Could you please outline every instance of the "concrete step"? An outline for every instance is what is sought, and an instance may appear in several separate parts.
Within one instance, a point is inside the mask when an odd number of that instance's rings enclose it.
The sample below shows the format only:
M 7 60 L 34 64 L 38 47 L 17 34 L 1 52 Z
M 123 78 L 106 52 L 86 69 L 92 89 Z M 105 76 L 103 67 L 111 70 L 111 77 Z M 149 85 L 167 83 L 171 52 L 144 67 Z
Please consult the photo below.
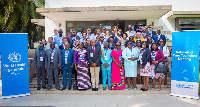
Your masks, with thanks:
M 59 77 L 59 82 L 62 82 L 63 81 L 63 77 Z M 33 78 L 32 81 L 33 82 L 37 82 L 37 78 Z M 167 82 L 171 82 L 171 78 L 167 78 Z M 72 80 L 75 80 L 75 78 L 72 78 Z M 158 79 L 156 79 L 156 82 L 158 82 Z M 150 81 L 152 81 L 151 78 Z M 164 81 L 164 80 L 165 79 L 161 80 Z M 68 77 L 67 80 L 69 79 Z
M 35 88 L 30 88 L 30 93 L 33 94 L 81 94 L 85 95 L 83 94 L 88 95 L 93 94 L 97 95 L 100 94 L 98 95 L 105 94 L 170 94 L 171 88 L 164 88 L 163 86 L 161 91 L 157 91 L 157 89 L 153 90 L 152 91 L 150 87 L 148 91 L 143 91 L 139 90 L 142 86 L 138 86 L 138 90 L 129 90 L 127 88 L 123 90 L 107 90 L 109 89 L 104 90 L 100 87 L 99 86 L 99 91 L 92 91 L 92 89 L 89 89 L 85 91 L 73 90 L 68 90 L 68 89 L 61 91 L 62 90 L 57 90 L 54 88 L 53 88 L 50 90 L 43 89 L 39 90 L 38 90 Z
M 29 88 L 37 88 L 37 82 L 31 82 L 33 83 L 29 83 Z M 166 88 L 171 88 L 171 82 L 167 82 L 169 83 L 166 85 L 164 85 L 164 82 L 161 86 L 161 87 Z M 142 84 L 137 84 L 137 87 L 141 87 L 144 85 Z M 153 83 L 149 82 L 149 87 L 152 87 Z M 60 87 L 64 86 L 62 84 L 62 82 L 59 82 Z M 103 88 L 103 85 L 101 84 L 98 86 L 101 88 Z M 159 83 L 157 81 L 156 84 L 156 88 L 157 88 Z M 126 83 L 125 87 L 128 88 L 128 84 L 126 82 L 125 85 Z M 55 88 L 55 84 L 52 84 L 52 88 Z M 74 84 L 74 81 L 71 83 Z M 131 85 L 132 87 L 132 84 Z M 46 86 L 47 86 L 47 85 L 46 84 Z

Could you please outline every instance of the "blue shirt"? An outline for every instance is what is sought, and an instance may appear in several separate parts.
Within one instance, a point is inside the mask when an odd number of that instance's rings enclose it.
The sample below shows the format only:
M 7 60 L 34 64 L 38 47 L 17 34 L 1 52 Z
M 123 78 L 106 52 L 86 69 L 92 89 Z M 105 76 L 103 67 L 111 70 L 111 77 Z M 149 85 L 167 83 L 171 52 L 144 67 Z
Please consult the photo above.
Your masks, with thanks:
M 111 54 L 112 50 L 108 48 L 107 50 L 103 49 L 101 57 L 101 61 L 103 64 L 103 69 L 110 70 L 111 70 L 111 66 L 112 60 Z M 104 63 L 110 64 L 109 65 L 106 69 Z

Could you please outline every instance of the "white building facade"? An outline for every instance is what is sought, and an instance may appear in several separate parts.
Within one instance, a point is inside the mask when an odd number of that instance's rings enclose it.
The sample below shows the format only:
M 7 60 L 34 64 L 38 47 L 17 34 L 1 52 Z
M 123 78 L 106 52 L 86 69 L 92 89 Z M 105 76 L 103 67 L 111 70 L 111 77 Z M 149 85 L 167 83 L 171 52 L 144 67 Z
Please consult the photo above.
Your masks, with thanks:
M 125 32 L 128 30 L 127 27 L 130 23 L 133 27 L 144 26 L 153 25 L 154 29 L 161 28 L 163 33 L 168 39 L 167 45 L 171 46 L 172 34 L 173 31 L 190 30 L 200 30 L 200 0 L 45 0 L 45 8 L 36 8 L 36 12 L 41 14 L 45 16 L 45 38 L 52 36 L 54 28 L 62 29 L 65 36 L 68 36 L 71 28 L 75 29 L 78 33 L 79 27 L 84 27 L 85 29 L 89 27 L 94 28 L 92 27 L 100 28 L 105 27 L 111 31 L 113 26 L 117 26 Z

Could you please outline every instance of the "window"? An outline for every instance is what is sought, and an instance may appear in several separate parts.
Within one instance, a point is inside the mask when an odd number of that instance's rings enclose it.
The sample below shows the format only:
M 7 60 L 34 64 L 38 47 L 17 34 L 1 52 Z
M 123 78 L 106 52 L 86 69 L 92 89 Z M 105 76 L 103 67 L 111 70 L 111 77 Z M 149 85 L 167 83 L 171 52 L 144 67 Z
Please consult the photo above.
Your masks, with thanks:
M 185 30 L 200 30 L 200 18 L 176 18 L 176 30 L 180 31 Z
M 73 29 L 73 22 L 67 22 L 67 31 L 66 35 L 67 33 L 66 38 L 69 34 L 70 36 L 70 29 Z

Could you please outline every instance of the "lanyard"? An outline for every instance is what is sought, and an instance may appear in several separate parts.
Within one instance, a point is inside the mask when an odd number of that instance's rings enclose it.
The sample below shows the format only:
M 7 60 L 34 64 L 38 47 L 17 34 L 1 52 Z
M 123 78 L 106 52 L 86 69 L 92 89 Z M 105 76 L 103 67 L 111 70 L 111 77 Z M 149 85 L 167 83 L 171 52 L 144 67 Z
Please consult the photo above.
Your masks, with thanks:
M 55 51 L 55 47 L 54 50 L 51 50 L 52 55 Z
M 42 55 L 43 55 L 44 49 L 42 51 Z M 39 53 L 41 56 L 40 52 L 41 53 L 40 49 L 39 51 Z
M 119 52 L 122 51 L 117 49 L 118 53 Z

